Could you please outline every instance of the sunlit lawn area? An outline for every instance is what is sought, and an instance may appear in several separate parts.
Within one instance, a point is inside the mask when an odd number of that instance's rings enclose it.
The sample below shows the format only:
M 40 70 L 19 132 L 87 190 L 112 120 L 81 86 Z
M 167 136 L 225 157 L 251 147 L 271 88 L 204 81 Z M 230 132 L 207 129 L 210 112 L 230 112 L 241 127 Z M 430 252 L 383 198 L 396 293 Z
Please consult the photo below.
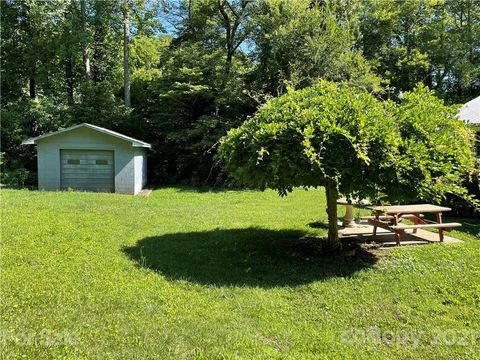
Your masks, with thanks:
M 321 256 L 312 237 L 326 235 L 326 230 L 308 225 L 326 219 L 323 191 L 297 191 L 282 199 L 274 191 L 198 191 L 187 188 L 156 189 L 149 197 L 71 192 L 41 192 L 22 190 L 2 190 L 1 283 L 1 357 L 24 357 L 33 359 L 65 357 L 76 358 L 259 358 L 475 358 L 480 348 L 480 221 L 457 219 L 465 226 L 450 234 L 463 240 L 463 244 L 416 246 L 377 251 L 375 255 L 350 259 Z

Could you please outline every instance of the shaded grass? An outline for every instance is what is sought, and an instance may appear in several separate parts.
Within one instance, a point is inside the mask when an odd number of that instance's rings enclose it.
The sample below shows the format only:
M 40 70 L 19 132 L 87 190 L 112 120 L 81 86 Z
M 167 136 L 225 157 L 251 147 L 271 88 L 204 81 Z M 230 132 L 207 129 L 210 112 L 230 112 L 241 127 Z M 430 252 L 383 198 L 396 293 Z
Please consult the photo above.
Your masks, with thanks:
M 257 228 L 223 230 L 217 229 L 210 231 L 167 234 L 160 236 L 141 239 L 135 246 L 124 248 L 125 252 L 142 267 L 154 270 L 171 280 L 186 280 L 193 283 L 217 286 L 243 286 L 271 288 L 286 286 L 295 286 L 325 280 L 331 277 L 351 277 L 355 272 L 374 264 L 377 260 L 375 256 L 364 257 L 364 261 L 351 261 L 339 256 L 333 257 L 324 255 L 318 238 L 307 237 L 304 232 L 291 230 L 272 230 Z
M 166 188 L 154 191 L 149 197 L 67 192 L 52 193 L 2 189 L 1 288 L 1 352 L 4 357 L 49 358 L 68 357 L 91 358 L 189 358 L 197 357 L 292 358 L 475 358 L 479 349 L 480 315 L 480 225 L 478 221 L 464 219 L 465 226 L 451 233 L 466 242 L 456 245 L 432 245 L 389 250 L 380 258 L 345 259 L 326 257 L 320 254 L 314 238 L 326 235 L 326 230 L 307 225 L 326 221 L 323 192 L 297 190 L 286 198 L 281 198 L 274 192 L 239 191 L 199 192 L 186 189 Z

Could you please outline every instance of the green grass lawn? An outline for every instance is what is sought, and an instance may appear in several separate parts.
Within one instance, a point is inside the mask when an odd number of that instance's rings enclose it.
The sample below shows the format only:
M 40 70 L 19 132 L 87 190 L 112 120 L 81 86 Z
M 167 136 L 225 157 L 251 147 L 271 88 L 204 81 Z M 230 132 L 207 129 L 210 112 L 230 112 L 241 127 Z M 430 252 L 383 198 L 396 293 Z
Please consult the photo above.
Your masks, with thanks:
M 70 192 L 41 192 L 21 190 L 1 190 L 1 302 L 0 342 L 2 357 L 49 358 L 276 358 L 478 358 L 480 345 L 480 221 L 461 219 L 465 226 L 450 234 L 464 240 L 463 244 L 417 246 L 378 251 L 373 255 L 350 259 L 322 256 L 312 236 L 325 236 L 326 230 L 308 224 L 326 219 L 324 192 L 299 190 L 282 199 L 274 191 L 197 191 L 186 188 L 167 188 L 154 191 L 150 197 Z

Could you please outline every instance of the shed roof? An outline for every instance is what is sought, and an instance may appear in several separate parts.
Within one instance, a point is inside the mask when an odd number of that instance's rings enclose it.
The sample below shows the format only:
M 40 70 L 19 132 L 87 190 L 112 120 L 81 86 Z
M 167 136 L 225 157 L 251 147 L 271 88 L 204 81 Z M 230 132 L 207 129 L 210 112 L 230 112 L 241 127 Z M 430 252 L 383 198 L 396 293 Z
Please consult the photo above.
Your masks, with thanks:
M 111 130 L 90 124 L 86 123 L 75 125 L 70 127 L 46 134 L 28 139 L 22 142 L 23 145 L 27 145 L 36 144 L 38 140 L 53 136 L 73 130 L 83 127 L 89 128 L 102 133 L 121 139 L 127 141 L 131 142 L 133 147 L 138 147 L 151 148 L 150 144 L 133 138 L 119 133 Z
M 463 120 L 473 124 L 480 125 L 480 96 L 479 96 L 468 102 L 461 107 L 459 114 L 459 118 Z

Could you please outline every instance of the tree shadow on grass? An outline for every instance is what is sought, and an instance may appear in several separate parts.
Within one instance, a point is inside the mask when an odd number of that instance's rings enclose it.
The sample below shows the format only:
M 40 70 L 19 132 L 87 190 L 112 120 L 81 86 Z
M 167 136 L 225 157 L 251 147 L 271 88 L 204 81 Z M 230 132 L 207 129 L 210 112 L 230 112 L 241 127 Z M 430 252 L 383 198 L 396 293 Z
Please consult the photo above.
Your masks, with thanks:
M 377 259 L 373 254 L 365 252 L 353 258 L 323 255 L 321 249 L 321 239 L 305 237 L 305 233 L 293 230 L 278 231 L 256 228 L 247 228 L 243 229 L 217 230 L 197 232 L 165 234 L 160 236 L 142 238 L 135 246 L 123 248 L 123 251 L 140 267 L 149 268 L 172 280 L 185 280 L 194 283 L 217 286 L 240 286 L 263 287 L 295 286 L 333 277 L 351 277 L 359 270 L 373 266 Z
M 459 222 L 463 225 L 461 226 L 463 227 L 455 228 L 456 231 L 467 234 L 472 235 L 478 239 L 480 239 L 480 220 L 468 218 L 447 218 L 443 220 L 445 221 L 443 222 Z
M 308 223 L 308 226 L 312 228 L 319 229 L 324 229 L 328 230 L 329 226 L 328 223 L 320 221 L 315 221 L 317 222 L 312 222 Z
M 459 217 L 448 216 L 444 216 L 443 221 L 444 223 L 453 222 L 458 222 L 462 224 L 462 226 L 454 229 L 455 231 L 476 237 L 480 240 L 480 219 L 469 218 Z M 429 220 L 435 221 L 435 217 L 430 214 L 426 214 L 425 218 Z M 455 237 L 454 235 L 451 236 Z
M 241 190 L 241 189 L 221 187 L 217 187 L 204 185 L 198 186 L 187 185 L 183 185 L 173 184 L 175 185 L 167 186 L 161 186 L 157 187 L 157 189 L 168 188 L 174 189 L 179 192 L 186 193 L 197 193 L 201 194 L 206 193 L 222 193 Z

